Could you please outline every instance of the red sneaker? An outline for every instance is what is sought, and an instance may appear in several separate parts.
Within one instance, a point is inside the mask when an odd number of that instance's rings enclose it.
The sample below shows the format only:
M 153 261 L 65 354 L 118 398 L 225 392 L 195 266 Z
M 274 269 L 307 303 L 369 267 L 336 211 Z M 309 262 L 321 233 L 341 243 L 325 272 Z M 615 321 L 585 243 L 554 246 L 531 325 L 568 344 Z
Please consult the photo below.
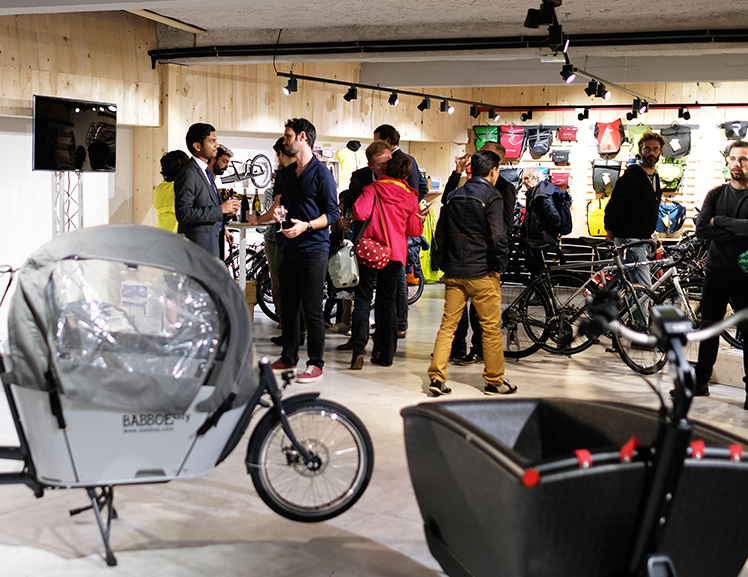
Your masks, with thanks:
M 281 371 L 294 370 L 296 369 L 296 365 L 291 365 L 287 363 L 280 358 L 273 362 L 271 366 L 273 370 L 277 371 Z
M 308 365 L 305 371 L 298 375 L 297 376 L 296 381 L 299 383 L 312 383 L 322 378 L 323 373 L 322 369 L 314 365 Z

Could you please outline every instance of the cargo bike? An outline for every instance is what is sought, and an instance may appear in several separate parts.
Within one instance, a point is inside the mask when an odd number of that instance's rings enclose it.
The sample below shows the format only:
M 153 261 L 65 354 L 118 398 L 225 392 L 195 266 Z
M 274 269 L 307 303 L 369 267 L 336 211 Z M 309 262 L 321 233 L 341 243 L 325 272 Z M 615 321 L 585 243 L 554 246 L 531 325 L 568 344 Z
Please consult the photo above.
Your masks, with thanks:
M 651 335 L 635 332 L 616 322 L 617 306 L 601 296 L 590 312 L 597 328 L 587 334 L 599 334 L 609 329 L 641 345 L 666 350 L 675 385 L 671 402 L 659 387 L 652 386 L 661 398 L 659 410 L 619 403 L 565 399 L 502 399 L 424 403 L 403 409 L 408 463 L 430 550 L 449 577 L 721 577 L 737 577 L 748 558 L 748 454 L 745 440 L 705 424 L 690 422 L 687 416 L 695 386 L 695 374 L 683 352 L 685 344 L 717 336 L 729 325 L 748 319 L 748 309 L 710 328 L 690 333 L 692 326 L 678 308 L 661 306 L 652 309 Z
M 2 344 L 2 381 L 19 442 L 17 446 L 0 448 L 0 459 L 20 462 L 20 471 L 0 473 L 0 484 L 25 484 L 40 498 L 48 489 L 85 489 L 91 505 L 72 512 L 92 509 L 101 532 L 107 565 L 117 564 L 109 542 L 112 519 L 116 518 L 114 487 L 124 485 L 165 482 L 205 474 L 221 463 L 235 449 L 254 415 L 259 416 L 247 446 L 246 467 L 261 499 L 277 513 L 300 522 L 322 521 L 338 515 L 354 505 L 367 487 L 373 468 L 373 447 L 365 426 L 351 411 L 310 391 L 283 398 L 282 392 L 292 379 L 290 372 L 279 387 L 266 358 L 255 364 L 252 341 L 252 322 L 244 295 L 222 262 L 182 236 L 150 227 L 115 225 L 67 233 L 42 246 L 20 269 L 9 311 L 7 341 Z

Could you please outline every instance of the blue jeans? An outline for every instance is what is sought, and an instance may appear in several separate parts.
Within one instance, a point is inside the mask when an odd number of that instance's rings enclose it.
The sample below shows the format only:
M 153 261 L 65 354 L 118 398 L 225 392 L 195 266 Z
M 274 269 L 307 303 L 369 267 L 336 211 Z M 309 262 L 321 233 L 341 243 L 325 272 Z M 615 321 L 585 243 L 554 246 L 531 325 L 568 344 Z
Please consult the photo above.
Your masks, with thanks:
M 643 266 L 630 268 L 625 271 L 630 281 L 634 284 L 639 284 L 645 287 L 650 288 L 652 284 L 649 266 L 645 265 Z M 625 263 L 633 263 L 648 260 L 647 257 L 651 249 L 651 245 L 647 244 L 642 244 L 625 250 L 623 261 Z M 646 239 L 630 238 L 621 238 L 617 237 L 613 240 L 616 246 L 620 246 Z

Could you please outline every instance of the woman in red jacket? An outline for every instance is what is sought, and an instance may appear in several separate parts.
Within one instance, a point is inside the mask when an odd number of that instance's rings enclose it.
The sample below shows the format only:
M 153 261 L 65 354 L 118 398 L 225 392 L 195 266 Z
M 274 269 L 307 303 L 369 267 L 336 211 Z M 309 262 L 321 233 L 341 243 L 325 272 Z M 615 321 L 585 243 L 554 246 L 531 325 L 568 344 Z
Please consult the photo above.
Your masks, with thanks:
M 423 217 L 419 211 L 417 192 L 412 188 L 411 161 L 406 155 L 395 155 L 387 164 L 385 175 L 366 187 L 353 206 L 353 218 L 363 222 L 371 216 L 371 220 L 363 235 L 385 245 L 388 237 L 391 251 L 390 260 L 386 267 L 379 270 L 360 264 L 360 280 L 355 293 L 351 332 L 352 358 L 351 369 L 360 370 L 363 365 L 369 332 L 369 310 L 375 284 L 376 290 L 377 347 L 380 355 L 371 359 L 372 363 L 384 366 L 391 366 L 396 348 L 397 338 L 396 301 L 397 283 L 407 259 L 407 236 L 421 236 L 423 229 Z M 382 226 L 386 226 L 387 238 Z M 381 205 L 383 214 L 379 214 Z

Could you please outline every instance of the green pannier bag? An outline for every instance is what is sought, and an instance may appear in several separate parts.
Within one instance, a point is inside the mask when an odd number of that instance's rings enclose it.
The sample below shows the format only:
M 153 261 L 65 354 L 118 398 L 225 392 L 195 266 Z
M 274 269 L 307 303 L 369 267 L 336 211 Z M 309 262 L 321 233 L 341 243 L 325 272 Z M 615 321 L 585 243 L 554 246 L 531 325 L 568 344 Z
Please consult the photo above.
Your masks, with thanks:
M 686 161 L 680 159 L 666 158 L 661 158 L 656 168 L 661 181 L 661 187 L 663 192 L 673 192 L 677 191 L 681 184 L 684 174 L 686 166 Z

